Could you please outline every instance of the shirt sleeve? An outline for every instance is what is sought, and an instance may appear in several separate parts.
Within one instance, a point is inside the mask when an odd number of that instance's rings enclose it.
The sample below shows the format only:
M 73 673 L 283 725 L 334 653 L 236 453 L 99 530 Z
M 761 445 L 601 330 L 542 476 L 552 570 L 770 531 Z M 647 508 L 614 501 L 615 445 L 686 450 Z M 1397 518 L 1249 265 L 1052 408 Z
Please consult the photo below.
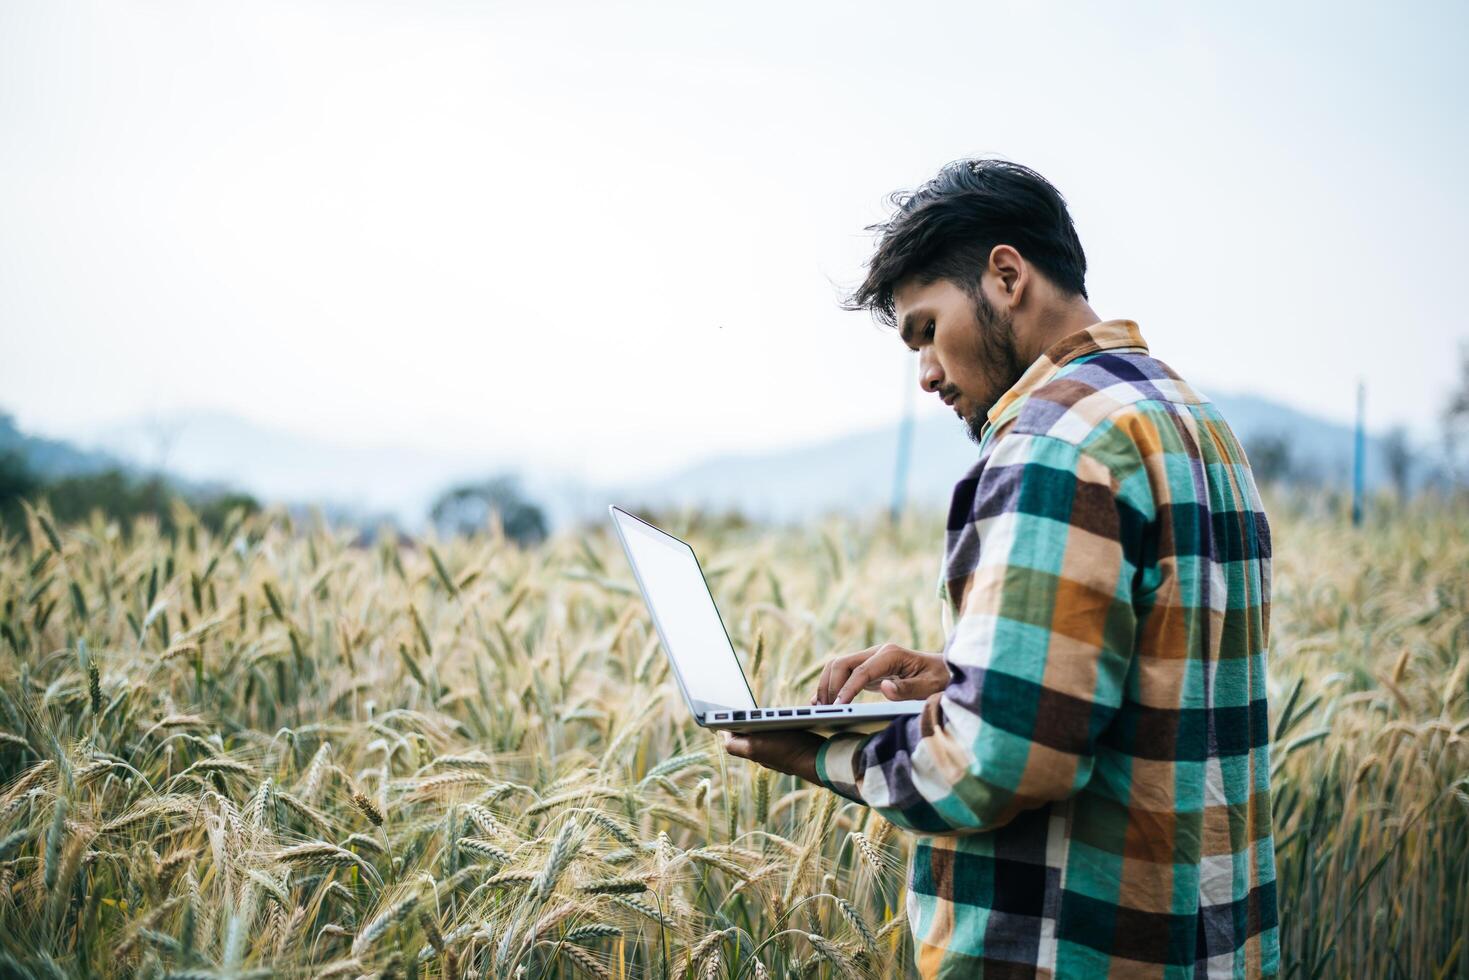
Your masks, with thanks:
M 983 832 L 1002 826 L 1023 810 L 1071 796 L 1091 779 L 1096 741 L 1118 710 L 1132 657 L 1136 620 L 1132 598 L 1144 515 L 1121 498 L 1113 467 L 1062 439 L 1011 432 L 1000 439 L 980 475 L 970 512 L 958 530 L 960 547 L 950 546 L 949 588 L 958 592 L 958 617 L 943 649 L 952 675 L 947 689 L 929 699 L 922 713 L 869 736 L 838 736 L 825 742 L 817 757 L 818 778 L 830 789 L 872 807 L 895 824 L 925 833 Z M 954 568 L 954 555 L 968 555 L 966 567 Z

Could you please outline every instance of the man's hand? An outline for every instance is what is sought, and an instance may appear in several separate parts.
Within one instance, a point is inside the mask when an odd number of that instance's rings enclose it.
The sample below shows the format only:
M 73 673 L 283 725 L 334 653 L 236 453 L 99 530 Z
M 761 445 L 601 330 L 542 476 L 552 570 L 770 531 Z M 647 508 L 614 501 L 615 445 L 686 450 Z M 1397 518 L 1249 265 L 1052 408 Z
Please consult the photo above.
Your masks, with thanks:
M 950 672 L 942 655 L 917 652 L 887 642 L 859 652 L 830 659 L 822 672 L 812 704 L 847 703 L 863 690 L 880 689 L 888 700 L 923 699 L 946 688 L 950 680 Z
M 752 761 L 767 768 L 796 776 L 806 781 L 819 784 L 816 763 L 817 754 L 825 739 L 805 731 L 790 730 L 782 731 L 738 734 L 721 732 L 725 750 L 731 755 Z
M 848 703 L 861 691 L 880 689 L 889 700 L 922 699 L 943 690 L 950 682 L 950 671 L 942 656 L 914 651 L 892 644 L 882 644 L 860 652 L 831 659 L 824 668 L 812 704 Z M 777 731 L 745 734 L 721 733 L 725 749 L 730 755 L 750 760 L 768 768 L 817 783 L 816 756 L 825 739 L 805 731 Z

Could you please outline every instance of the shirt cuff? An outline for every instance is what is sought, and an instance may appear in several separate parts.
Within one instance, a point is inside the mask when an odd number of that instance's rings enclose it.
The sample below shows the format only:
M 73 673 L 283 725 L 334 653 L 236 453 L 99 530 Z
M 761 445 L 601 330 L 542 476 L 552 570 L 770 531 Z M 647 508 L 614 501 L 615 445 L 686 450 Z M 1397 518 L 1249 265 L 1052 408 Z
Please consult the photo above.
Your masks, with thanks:
M 816 758 L 817 775 L 822 784 L 831 790 L 851 800 L 864 803 L 859 790 L 860 777 L 859 768 L 861 755 L 872 735 L 839 735 L 827 739 L 818 750 Z

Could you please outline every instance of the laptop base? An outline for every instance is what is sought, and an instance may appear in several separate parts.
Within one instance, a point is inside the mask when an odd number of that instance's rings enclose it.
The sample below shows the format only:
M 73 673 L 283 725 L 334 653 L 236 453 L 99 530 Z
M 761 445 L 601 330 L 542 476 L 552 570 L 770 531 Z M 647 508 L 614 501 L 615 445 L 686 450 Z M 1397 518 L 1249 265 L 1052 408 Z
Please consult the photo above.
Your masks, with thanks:
M 895 719 L 919 714 L 926 702 L 919 700 L 897 702 L 832 705 L 819 705 L 705 712 L 698 720 L 701 725 L 710 729 L 738 732 L 776 730 L 839 730 L 843 732 L 879 731 Z

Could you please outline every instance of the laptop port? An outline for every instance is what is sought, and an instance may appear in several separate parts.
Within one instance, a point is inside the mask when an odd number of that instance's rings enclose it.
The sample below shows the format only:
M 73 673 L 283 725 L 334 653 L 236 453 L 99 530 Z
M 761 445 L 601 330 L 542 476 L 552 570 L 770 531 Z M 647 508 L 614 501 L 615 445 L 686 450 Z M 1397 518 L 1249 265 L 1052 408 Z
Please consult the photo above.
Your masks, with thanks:
M 717 721 L 724 721 L 729 719 L 729 712 L 721 712 L 714 715 L 714 719 Z
M 779 716 L 784 717 L 788 717 L 793 715 L 793 711 L 788 709 L 779 711 Z
M 810 709 L 797 709 L 795 713 L 799 716 L 807 716 L 811 714 Z
M 843 713 L 844 709 L 843 708 L 835 707 L 821 708 L 819 707 L 814 710 L 818 714 L 826 714 Z
M 742 711 L 735 711 L 733 714 L 733 721 L 742 721 L 746 720 L 746 712 Z

